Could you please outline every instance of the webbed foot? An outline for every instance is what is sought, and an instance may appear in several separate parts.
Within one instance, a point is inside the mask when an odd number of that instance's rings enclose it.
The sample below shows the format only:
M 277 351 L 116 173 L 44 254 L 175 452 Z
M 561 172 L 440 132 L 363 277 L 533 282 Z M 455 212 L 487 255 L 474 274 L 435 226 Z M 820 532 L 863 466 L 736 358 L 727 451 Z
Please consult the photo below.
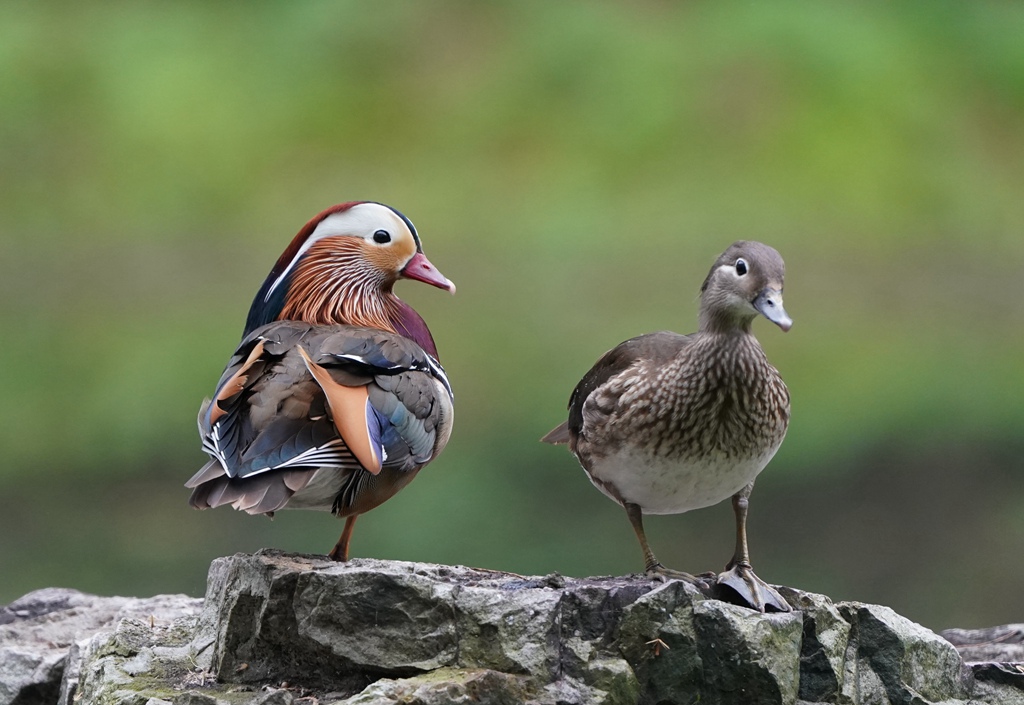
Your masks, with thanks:
M 645 575 L 649 578 L 659 580 L 662 582 L 667 582 L 674 579 L 681 580 L 693 583 L 700 582 L 698 578 L 686 572 L 669 569 L 664 566 L 660 563 L 656 563 L 646 568 Z
M 771 586 L 755 575 L 749 563 L 743 562 L 739 562 L 717 576 L 717 585 L 726 587 L 739 598 L 742 603 L 760 612 L 790 612 L 791 608 L 778 592 Z

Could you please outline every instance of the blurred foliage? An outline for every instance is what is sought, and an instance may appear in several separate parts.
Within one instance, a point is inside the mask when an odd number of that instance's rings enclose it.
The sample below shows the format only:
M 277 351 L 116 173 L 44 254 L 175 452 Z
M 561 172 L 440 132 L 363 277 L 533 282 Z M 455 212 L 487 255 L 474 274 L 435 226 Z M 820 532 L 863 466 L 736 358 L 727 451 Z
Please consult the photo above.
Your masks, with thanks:
M 788 261 L 787 307 L 797 324 L 787 336 L 760 321 L 755 330 L 790 385 L 795 407 L 789 437 L 753 494 L 751 528 L 755 563 L 763 578 L 848 599 L 883 602 L 934 628 L 1020 621 L 1024 527 L 1021 274 L 1024 264 L 1024 6 L 1001 2 L 807 3 L 418 2 L 385 0 L 289 3 L 3 3 L 0 14 L 0 320 L 4 327 L 0 405 L 0 603 L 40 586 L 63 585 L 107 594 L 202 593 L 207 563 L 217 555 L 267 546 L 325 553 L 342 527 L 328 516 L 284 511 L 272 522 L 227 510 L 192 512 L 182 484 L 203 461 L 193 419 L 237 341 L 251 297 L 285 244 L 308 218 L 331 203 L 365 198 L 395 205 L 418 225 L 428 257 L 460 287 L 455 299 L 410 282 L 398 289 L 429 321 L 456 389 L 457 424 L 449 449 L 398 497 L 359 521 L 354 555 L 461 563 L 527 573 L 620 574 L 641 569 L 641 557 L 623 512 L 593 489 L 567 452 L 535 442 L 562 418 L 569 391 L 597 356 L 624 338 L 655 329 L 693 330 L 699 285 L 716 255 L 735 238 L 760 239 L 777 247 Z M 733 545 L 730 509 L 723 506 L 649 521 L 653 546 L 667 565 L 694 572 L 721 569 Z

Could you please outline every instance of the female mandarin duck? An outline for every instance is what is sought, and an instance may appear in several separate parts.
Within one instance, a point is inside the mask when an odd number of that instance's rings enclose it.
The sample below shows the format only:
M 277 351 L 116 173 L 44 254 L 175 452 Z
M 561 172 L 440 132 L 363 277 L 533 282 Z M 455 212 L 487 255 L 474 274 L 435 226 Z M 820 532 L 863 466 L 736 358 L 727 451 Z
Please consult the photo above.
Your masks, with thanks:
M 541 440 L 555 444 L 567 443 L 595 486 L 625 509 L 643 550 L 647 574 L 653 577 L 694 579 L 688 574 L 666 569 L 650 550 L 642 525 L 642 514 L 674 514 L 712 505 L 732 495 L 737 527 L 736 552 L 717 582 L 734 590 L 747 604 L 761 611 L 790 609 L 780 595 L 751 571 L 746 533 L 747 505 L 754 480 L 780 447 L 789 424 L 790 404 L 788 390 L 751 331 L 751 323 L 759 313 L 787 332 L 793 323 L 782 306 L 784 263 L 777 251 L 761 243 L 742 241 L 735 243 L 716 260 L 702 286 L 698 331 L 690 336 L 661 331 L 628 340 L 604 355 L 577 385 L 570 399 L 568 419 Z
M 424 319 L 392 292 L 398 279 L 414 279 L 454 293 L 456 287 L 425 258 L 416 229 L 405 216 L 384 204 L 351 201 L 323 211 L 304 226 L 278 260 L 252 302 L 242 339 L 217 385 L 212 401 L 207 399 L 200 409 L 199 426 L 203 448 L 212 459 L 189 481 L 191 506 L 202 509 L 228 504 L 252 514 L 269 514 L 284 508 L 323 509 L 347 520 L 330 558 L 345 562 L 356 517 L 392 497 L 445 448 L 453 424 L 453 395 Z

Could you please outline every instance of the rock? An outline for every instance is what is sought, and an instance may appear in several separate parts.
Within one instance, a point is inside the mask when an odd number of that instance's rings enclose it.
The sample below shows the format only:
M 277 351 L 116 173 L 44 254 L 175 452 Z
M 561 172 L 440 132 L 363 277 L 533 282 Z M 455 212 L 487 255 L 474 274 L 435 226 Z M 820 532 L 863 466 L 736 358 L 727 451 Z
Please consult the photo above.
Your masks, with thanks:
M 119 705 L 329 705 L 489 703 L 535 703 L 539 705 L 611 705 L 643 703 L 764 704 L 1024 703 L 1021 663 L 966 665 L 952 643 L 884 607 L 851 602 L 834 604 L 826 597 L 782 588 L 794 612 L 765 615 L 711 598 L 714 586 L 676 582 L 660 583 L 636 576 L 600 578 L 528 577 L 469 568 L 359 559 L 341 565 L 321 558 L 265 551 L 213 561 L 205 601 L 176 596 L 140 600 L 95 597 L 67 590 L 37 591 L 0 610 L 0 705 L 43 703 Z M 977 647 L 986 639 L 958 633 L 947 637 Z
M 516 705 L 524 702 L 532 696 L 535 690 L 523 676 L 517 676 L 486 669 L 468 669 L 442 668 L 419 676 L 403 679 L 380 679 L 358 694 L 338 702 L 347 705 L 375 705 L 379 703 L 414 703 L 418 705 L 456 705 L 487 702 L 496 705 Z
M 971 699 L 971 675 L 953 646 L 934 633 L 898 615 L 887 607 L 847 603 L 840 606 L 840 612 L 851 627 L 847 649 L 847 674 L 842 691 L 851 699 L 859 697 L 869 702 L 889 702 L 895 705 L 925 702 L 963 701 Z
M 1024 662 L 1024 624 L 1012 624 L 992 628 L 968 630 L 964 629 L 951 629 L 943 631 L 940 635 L 955 646 L 965 661 L 970 662 Z
M 841 684 L 845 682 L 845 664 L 851 626 L 843 617 L 839 609 L 826 597 L 784 588 L 780 591 L 794 608 L 798 608 L 803 616 L 800 657 L 800 676 L 797 698 L 805 702 L 835 702 L 841 693 Z
M 68 657 L 98 634 L 109 632 L 123 619 L 146 620 L 154 625 L 163 624 L 170 619 L 198 615 L 203 600 L 177 595 L 142 599 L 118 597 L 99 597 L 67 589 L 49 588 L 31 592 L 0 610 L 0 704 L 56 703 L 61 695 L 62 681 L 75 682 L 81 661 Z
M 977 684 L 976 692 L 987 692 L 990 688 L 1001 685 L 1012 686 L 1017 690 L 1016 699 L 1004 701 L 1008 705 L 1024 705 L 1024 624 L 1012 624 L 992 628 L 971 630 L 951 629 L 940 632 L 942 636 L 956 647 L 961 656 L 970 668 Z

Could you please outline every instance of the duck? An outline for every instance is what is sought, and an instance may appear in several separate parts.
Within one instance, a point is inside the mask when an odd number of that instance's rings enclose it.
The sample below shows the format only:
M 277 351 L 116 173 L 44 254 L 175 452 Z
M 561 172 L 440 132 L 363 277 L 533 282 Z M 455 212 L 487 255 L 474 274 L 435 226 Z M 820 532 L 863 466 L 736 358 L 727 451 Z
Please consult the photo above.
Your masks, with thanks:
M 731 497 L 736 521 L 736 546 L 724 572 L 715 576 L 715 585 L 746 606 L 761 611 L 790 611 L 780 592 L 753 573 L 746 529 L 750 495 L 756 479 L 781 446 L 790 422 L 790 394 L 778 370 L 771 364 L 752 330 L 752 321 L 760 315 L 785 332 L 794 324 L 783 305 L 784 261 L 776 249 L 756 241 L 736 241 L 715 260 L 700 289 L 698 331 L 685 335 L 664 330 L 627 339 L 601 357 L 574 388 L 568 406 L 568 418 L 542 438 L 542 442 L 567 446 L 596 488 L 624 508 L 643 552 L 646 576 L 662 580 L 679 579 L 701 582 L 691 574 L 665 568 L 650 548 L 643 525 L 644 514 L 677 514 L 713 505 Z
M 392 291 L 400 279 L 414 280 L 455 294 L 455 285 L 425 257 L 417 230 L 406 216 L 390 206 L 370 201 L 350 201 L 323 210 L 302 227 L 277 260 L 253 299 L 240 340 L 211 396 L 201 404 L 198 419 L 201 446 L 210 459 L 187 483 L 192 508 L 206 509 L 227 505 L 252 515 L 270 515 L 282 509 L 325 510 L 345 520 L 342 535 L 328 555 L 334 561 L 348 561 L 355 519 L 394 496 L 445 449 L 453 426 L 454 395 L 430 331 L 422 317 Z

